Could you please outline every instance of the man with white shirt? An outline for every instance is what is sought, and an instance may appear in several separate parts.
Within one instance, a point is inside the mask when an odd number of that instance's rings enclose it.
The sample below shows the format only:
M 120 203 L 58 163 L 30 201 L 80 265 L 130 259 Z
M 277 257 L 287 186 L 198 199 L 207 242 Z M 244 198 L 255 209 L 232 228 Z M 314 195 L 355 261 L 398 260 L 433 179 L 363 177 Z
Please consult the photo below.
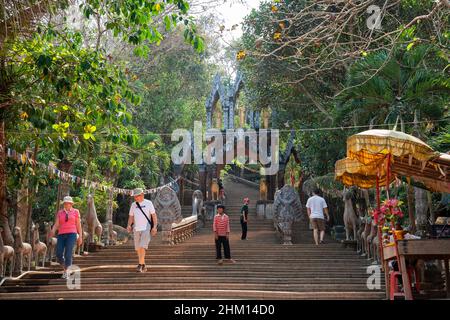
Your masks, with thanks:
M 329 215 L 327 205 L 325 201 L 322 197 L 318 195 L 320 190 L 316 189 L 313 192 L 313 196 L 308 199 L 306 204 L 308 216 L 309 216 L 311 224 L 314 230 L 313 231 L 314 240 L 317 246 L 319 243 L 319 230 L 320 232 L 320 244 L 324 243 L 323 238 L 324 240 L 325 228 L 325 215 L 328 222 L 329 220 Z
M 157 230 L 157 216 L 153 204 L 150 200 L 144 199 L 144 194 L 143 189 L 139 188 L 133 189 L 133 195 L 135 202 L 133 202 L 130 208 L 128 223 L 127 228 L 128 232 L 133 231 L 132 227 L 134 224 L 134 238 L 135 250 L 137 251 L 139 263 L 137 267 L 137 272 L 146 272 L 145 257 L 145 252 L 148 246 L 152 236 L 156 236 Z

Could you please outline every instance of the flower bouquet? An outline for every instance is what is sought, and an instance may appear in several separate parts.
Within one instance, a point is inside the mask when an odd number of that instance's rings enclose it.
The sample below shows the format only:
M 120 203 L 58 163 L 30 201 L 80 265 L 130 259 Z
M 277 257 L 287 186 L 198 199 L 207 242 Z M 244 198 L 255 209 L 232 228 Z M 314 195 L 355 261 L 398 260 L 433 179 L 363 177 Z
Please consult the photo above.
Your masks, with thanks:
M 391 223 L 392 227 L 394 227 L 398 220 L 404 216 L 403 211 L 402 213 L 400 206 L 404 203 L 395 198 L 391 198 L 393 199 L 386 199 L 382 204 L 380 210 L 382 214 L 386 220 L 387 221 Z
M 395 226 L 399 219 L 403 217 L 403 213 L 400 206 L 404 203 L 395 198 L 391 199 L 387 199 L 381 203 L 381 207 L 376 209 L 372 210 L 372 216 L 376 224 L 380 227 L 383 232 L 383 238 L 382 236 L 383 243 L 387 246 L 389 246 L 389 233 L 394 234 L 397 240 L 403 239 L 403 231 L 395 230 Z

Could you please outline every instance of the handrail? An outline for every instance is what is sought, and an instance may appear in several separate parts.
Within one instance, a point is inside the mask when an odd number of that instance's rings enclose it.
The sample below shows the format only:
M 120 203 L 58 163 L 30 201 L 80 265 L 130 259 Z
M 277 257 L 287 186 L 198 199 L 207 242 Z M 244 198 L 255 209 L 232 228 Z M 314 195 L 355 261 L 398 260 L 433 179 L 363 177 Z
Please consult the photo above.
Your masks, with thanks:
M 178 223 L 172 223 L 172 230 L 182 227 L 190 223 L 195 222 L 198 220 L 197 216 L 191 216 L 184 218 Z
M 197 216 L 191 216 L 184 219 L 178 223 L 174 223 L 170 226 L 172 227 L 170 237 L 170 243 L 171 245 L 180 243 L 193 236 L 196 231 L 198 218 Z

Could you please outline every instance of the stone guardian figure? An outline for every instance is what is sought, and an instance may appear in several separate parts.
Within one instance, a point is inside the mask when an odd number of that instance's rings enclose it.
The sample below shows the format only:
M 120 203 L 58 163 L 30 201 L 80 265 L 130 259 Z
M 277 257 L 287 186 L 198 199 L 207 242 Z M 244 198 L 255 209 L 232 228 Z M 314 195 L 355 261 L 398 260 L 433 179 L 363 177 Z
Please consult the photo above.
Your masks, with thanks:
M 304 214 L 302 208 L 301 202 L 298 194 L 295 190 L 295 188 L 289 185 L 285 185 L 279 190 L 275 193 L 274 208 L 274 223 L 276 227 L 281 233 L 284 245 L 291 245 L 293 223 L 302 220 Z
M 154 201 L 154 205 L 158 218 L 158 222 L 161 226 L 162 232 L 162 238 L 163 242 L 167 244 L 170 243 L 172 226 L 172 223 L 179 223 L 182 219 L 181 206 L 176 193 L 174 190 L 167 186 L 161 189 L 156 196 Z

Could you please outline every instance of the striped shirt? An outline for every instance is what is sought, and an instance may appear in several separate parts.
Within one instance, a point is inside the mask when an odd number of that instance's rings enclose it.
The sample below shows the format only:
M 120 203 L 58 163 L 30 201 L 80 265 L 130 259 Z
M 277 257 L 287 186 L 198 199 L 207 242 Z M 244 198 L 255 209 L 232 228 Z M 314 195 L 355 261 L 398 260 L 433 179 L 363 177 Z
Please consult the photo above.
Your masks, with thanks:
M 224 213 L 223 215 L 217 214 L 214 219 L 213 228 L 213 232 L 217 232 L 218 236 L 225 236 L 230 232 L 229 217 Z

